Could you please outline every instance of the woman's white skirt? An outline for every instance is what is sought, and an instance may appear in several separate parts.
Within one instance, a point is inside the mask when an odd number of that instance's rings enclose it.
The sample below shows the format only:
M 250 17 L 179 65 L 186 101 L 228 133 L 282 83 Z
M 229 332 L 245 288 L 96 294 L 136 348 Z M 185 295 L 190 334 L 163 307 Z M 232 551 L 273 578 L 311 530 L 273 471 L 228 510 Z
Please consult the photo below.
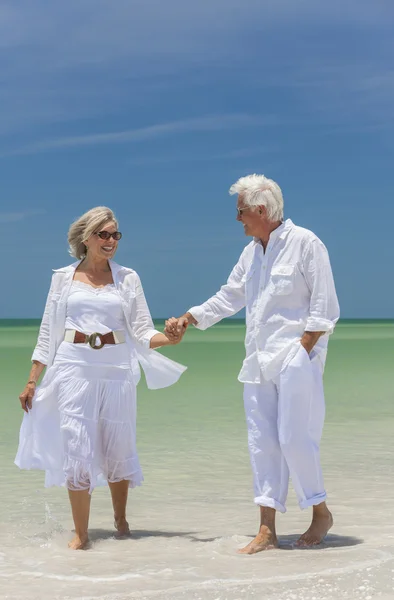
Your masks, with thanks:
M 65 485 L 72 490 L 87 490 L 91 493 L 96 486 L 128 479 L 130 488 L 140 485 L 143 480 L 136 447 L 136 388 L 131 370 L 114 366 L 104 366 L 56 362 L 48 370 L 34 397 L 32 410 L 25 414 L 21 429 L 19 447 L 15 462 L 21 469 L 41 469 L 46 471 L 45 486 Z

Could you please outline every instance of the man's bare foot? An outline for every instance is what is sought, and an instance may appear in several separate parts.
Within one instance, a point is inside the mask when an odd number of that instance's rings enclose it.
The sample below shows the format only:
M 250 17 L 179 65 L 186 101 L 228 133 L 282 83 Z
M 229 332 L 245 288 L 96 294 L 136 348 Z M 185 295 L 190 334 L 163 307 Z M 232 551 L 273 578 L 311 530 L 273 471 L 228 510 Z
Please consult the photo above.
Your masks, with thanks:
M 118 519 L 115 518 L 114 523 L 115 528 L 117 532 L 116 536 L 119 537 L 130 536 L 131 534 L 127 520 L 123 517 Z
M 257 535 L 248 545 L 243 548 L 238 550 L 238 553 L 243 554 L 254 554 L 259 552 L 273 549 L 278 548 L 278 541 L 275 533 L 271 531 L 268 527 L 263 525 Z
M 323 512 L 314 512 L 312 522 L 308 529 L 299 539 L 296 543 L 297 547 L 309 547 L 319 545 L 323 540 L 333 525 L 333 518 L 331 512 L 327 509 Z
M 88 536 L 80 536 L 76 534 L 73 539 L 69 542 L 68 546 L 70 549 L 77 550 L 81 550 L 85 549 L 89 542 Z

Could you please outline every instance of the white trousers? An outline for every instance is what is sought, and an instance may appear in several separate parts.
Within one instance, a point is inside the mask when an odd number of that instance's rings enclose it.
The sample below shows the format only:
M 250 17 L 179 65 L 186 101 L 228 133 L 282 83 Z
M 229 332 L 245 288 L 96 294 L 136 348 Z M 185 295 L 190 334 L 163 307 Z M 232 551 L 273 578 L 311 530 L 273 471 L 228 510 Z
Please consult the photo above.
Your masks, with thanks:
M 325 416 L 325 406 L 322 376 L 323 368 L 317 356 L 312 362 L 304 347 L 300 346 L 298 352 L 276 379 L 258 384 L 244 384 L 244 401 L 248 433 L 248 442 L 254 482 L 254 500 L 256 504 L 273 508 L 281 512 L 287 512 L 285 507 L 290 476 L 296 492 L 301 510 L 323 502 L 326 498 L 320 461 L 319 448 Z

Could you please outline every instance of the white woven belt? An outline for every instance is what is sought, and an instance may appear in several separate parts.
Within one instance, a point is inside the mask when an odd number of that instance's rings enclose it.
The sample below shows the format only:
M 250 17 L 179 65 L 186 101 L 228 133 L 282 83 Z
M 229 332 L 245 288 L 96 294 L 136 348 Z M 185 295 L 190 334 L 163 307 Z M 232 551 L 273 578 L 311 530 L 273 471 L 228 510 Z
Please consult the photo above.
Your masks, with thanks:
M 126 340 L 124 331 L 120 330 L 116 331 L 112 331 L 113 336 L 114 338 L 115 344 L 125 343 Z M 65 329 L 64 341 L 72 343 L 74 342 L 76 331 L 75 329 Z M 87 335 L 86 343 L 91 345 L 89 339 L 93 339 L 94 336 L 98 337 L 101 334 L 95 333 Z

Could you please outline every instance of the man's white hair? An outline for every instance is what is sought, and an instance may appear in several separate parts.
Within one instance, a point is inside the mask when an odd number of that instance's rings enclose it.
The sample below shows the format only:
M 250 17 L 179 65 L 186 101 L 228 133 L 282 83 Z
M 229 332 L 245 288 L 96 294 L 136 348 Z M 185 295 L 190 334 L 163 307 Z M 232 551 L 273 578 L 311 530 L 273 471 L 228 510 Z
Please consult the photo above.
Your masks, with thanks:
M 265 206 L 268 220 L 274 222 L 283 220 L 283 209 L 284 205 L 282 191 L 278 184 L 274 181 L 265 177 L 264 175 L 252 174 L 241 178 L 235 183 L 231 187 L 229 191 L 230 195 L 236 194 L 241 195 L 244 205 L 250 207 Z

